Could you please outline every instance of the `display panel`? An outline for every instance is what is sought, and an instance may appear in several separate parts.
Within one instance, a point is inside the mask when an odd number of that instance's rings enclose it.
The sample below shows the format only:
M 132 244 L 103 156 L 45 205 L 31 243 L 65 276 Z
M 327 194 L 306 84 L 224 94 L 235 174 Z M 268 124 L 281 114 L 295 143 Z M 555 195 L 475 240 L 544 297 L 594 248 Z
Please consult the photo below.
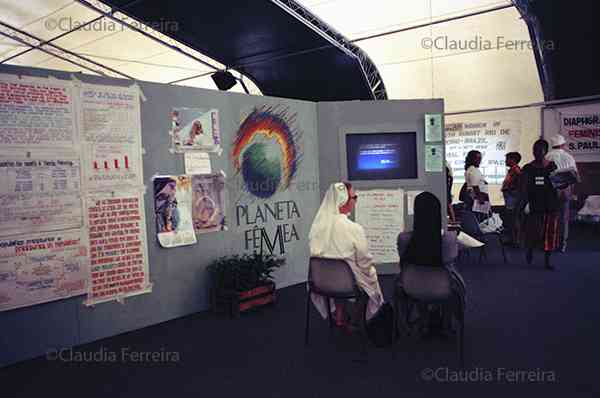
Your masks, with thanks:
M 346 134 L 346 152 L 348 180 L 385 180 L 418 179 L 418 165 L 416 132 L 388 132 L 384 133 L 370 133 Z

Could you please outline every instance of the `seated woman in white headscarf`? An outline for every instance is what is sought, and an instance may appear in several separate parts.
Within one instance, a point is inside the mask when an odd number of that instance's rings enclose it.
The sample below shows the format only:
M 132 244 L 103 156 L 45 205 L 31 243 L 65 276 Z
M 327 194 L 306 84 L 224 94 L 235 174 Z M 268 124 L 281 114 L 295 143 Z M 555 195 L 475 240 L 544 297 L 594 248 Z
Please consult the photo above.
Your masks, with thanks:
M 369 297 L 366 314 L 367 321 L 373 316 L 384 302 L 383 297 L 371 255 L 368 251 L 368 244 L 364 230 L 360 225 L 348 219 L 347 215 L 351 212 L 355 205 L 357 197 L 350 183 L 334 183 L 328 189 L 311 227 L 309 238 L 311 256 L 338 259 L 343 259 L 350 265 L 359 286 Z M 324 297 L 312 294 L 312 300 L 315 306 L 325 319 L 327 315 L 326 304 Z M 342 327 L 345 323 L 345 317 L 343 303 L 336 303 L 336 324 Z

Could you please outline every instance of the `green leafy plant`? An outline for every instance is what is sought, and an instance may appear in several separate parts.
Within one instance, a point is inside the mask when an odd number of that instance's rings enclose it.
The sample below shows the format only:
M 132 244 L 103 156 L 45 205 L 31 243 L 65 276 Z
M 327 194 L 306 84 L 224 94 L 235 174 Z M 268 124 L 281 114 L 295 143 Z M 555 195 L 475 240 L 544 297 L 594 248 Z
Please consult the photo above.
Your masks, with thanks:
M 211 277 L 214 288 L 221 291 L 235 291 L 237 292 L 249 290 L 272 281 L 274 271 L 279 268 L 285 265 L 285 259 L 271 255 L 267 255 L 259 253 L 255 253 L 251 255 L 237 255 L 221 257 L 216 260 L 207 267 Z

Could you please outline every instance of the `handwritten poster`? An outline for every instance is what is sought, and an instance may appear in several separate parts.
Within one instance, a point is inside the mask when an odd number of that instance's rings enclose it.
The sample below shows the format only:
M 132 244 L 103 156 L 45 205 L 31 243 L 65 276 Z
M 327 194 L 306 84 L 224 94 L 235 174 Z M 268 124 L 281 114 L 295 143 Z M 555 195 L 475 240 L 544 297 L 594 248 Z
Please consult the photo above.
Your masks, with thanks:
M 152 289 L 149 280 L 146 228 L 142 193 L 122 193 L 114 197 L 107 193 L 91 195 L 87 199 L 88 206 L 90 257 L 90 288 L 88 292 L 88 304 L 96 303 L 148 292 Z
M 84 150 L 84 173 L 88 191 L 113 190 L 118 187 L 142 186 L 143 182 L 141 150 L 141 122 L 139 96 L 138 88 L 83 84 L 81 88 L 80 115 L 81 139 Z
M 63 81 L 55 79 L 35 78 L 21 78 L 0 74 L 0 147 L 3 151 L 18 148 L 24 148 L 28 150 L 43 148 L 64 148 L 73 149 L 76 143 L 75 115 L 71 81 Z
M 80 193 L 80 166 L 78 160 L 56 159 L 34 160 L 8 160 L 0 159 L 0 236 L 63 229 L 83 227 L 82 199 Z
M 198 150 L 208 152 L 218 152 L 221 148 L 221 144 L 219 118 L 219 113 L 217 109 L 174 108 L 171 113 L 171 119 L 172 127 L 169 133 L 171 135 L 173 148 L 177 152 L 181 152 L 193 150 Z
M 561 125 L 560 128 L 562 134 L 566 140 L 569 152 L 575 157 L 579 155 L 600 154 L 600 114 L 560 114 Z
M 155 217 L 157 234 L 160 245 L 166 248 L 195 244 L 196 240 L 192 218 L 192 182 L 190 176 L 158 176 L 153 179 L 154 191 Z
M 225 184 L 224 177 L 221 173 L 209 175 L 196 175 L 192 176 L 193 203 L 192 208 L 192 213 L 194 229 L 197 233 L 204 233 L 218 231 L 227 229 L 226 225 L 225 214 L 226 205 L 224 196 L 225 192 Z
M 0 239 L 0 311 L 22 307 L 84 294 L 89 271 L 86 247 L 82 243 L 80 230 L 70 230 L 29 236 L 25 238 Z
M 513 151 L 519 151 L 521 127 L 521 121 L 494 120 L 490 121 L 445 124 L 446 148 L 446 159 L 453 171 L 455 185 L 464 183 L 464 166 L 467 153 L 473 149 L 482 152 L 483 158 L 480 169 L 489 184 L 501 184 L 506 174 L 505 157 L 506 153 Z
M 399 257 L 397 251 L 397 237 L 399 233 L 404 231 L 404 191 L 400 189 L 395 190 L 380 190 L 358 191 L 359 198 L 356 205 L 355 214 L 356 222 L 364 228 L 369 245 L 369 251 L 373 255 L 375 263 L 395 263 L 399 261 Z

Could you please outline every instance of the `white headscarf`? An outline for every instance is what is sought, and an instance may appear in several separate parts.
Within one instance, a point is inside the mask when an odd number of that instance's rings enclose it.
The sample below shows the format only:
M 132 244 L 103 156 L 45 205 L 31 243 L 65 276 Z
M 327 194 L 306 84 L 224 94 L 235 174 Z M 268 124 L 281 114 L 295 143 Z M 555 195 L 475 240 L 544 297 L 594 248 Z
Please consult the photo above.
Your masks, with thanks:
M 312 256 L 319 256 L 324 254 L 327 250 L 327 246 L 331 241 L 331 233 L 334 223 L 336 217 L 340 215 L 339 207 L 343 205 L 348 201 L 349 193 L 344 183 L 339 182 L 331 184 L 325 195 L 320 207 L 316 215 L 310 230 L 309 237 L 310 251 Z

